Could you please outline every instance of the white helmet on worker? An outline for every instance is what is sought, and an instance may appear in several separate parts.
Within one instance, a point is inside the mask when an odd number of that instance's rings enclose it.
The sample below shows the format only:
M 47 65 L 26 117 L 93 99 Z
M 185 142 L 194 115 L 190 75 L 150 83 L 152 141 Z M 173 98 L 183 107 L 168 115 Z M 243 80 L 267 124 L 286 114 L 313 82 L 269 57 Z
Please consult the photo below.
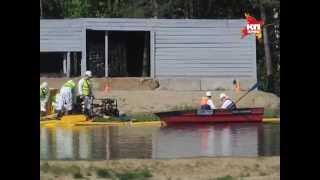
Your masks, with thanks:
M 43 82 L 41 85 L 41 88 L 48 88 L 48 83 L 47 82 Z
M 211 97 L 212 96 L 211 91 L 207 91 L 206 94 L 207 97 Z
M 92 77 L 92 72 L 89 70 L 85 72 L 85 76 Z
M 222 93 L 220 95 L 220 99 L 226 98 L 227 97 L 226 94 Z

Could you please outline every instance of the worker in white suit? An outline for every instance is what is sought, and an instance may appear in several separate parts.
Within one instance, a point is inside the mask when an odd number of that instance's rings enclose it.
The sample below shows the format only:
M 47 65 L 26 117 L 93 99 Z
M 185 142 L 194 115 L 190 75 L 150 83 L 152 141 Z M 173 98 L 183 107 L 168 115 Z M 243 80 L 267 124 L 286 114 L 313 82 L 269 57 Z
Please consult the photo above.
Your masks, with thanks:
M 47 107 L 50 94 L 50 93 L 49 89 L 48 84 L 47 82 L 43 82 L 40 86 L 40 111 L 42 115 L 45 115 L 47 112 Z
M 72 111 L 73 105 L 74 104 L 76 95 L 75 90 L 76 85 L 75 84 L 73 80 L 69 80 L 61 87 L 59 95 L 57 98 L 57 104 L 56 109 L 57 113 L 57 117 L 59 120 L 62 116 L 65 111 L 68 114 Z
M 92 73 L 91 71 L 87 71 L 86 70 L 85 75 L 78 83 L 78 94 L 80 97 L 81 102 L 82 100 L 83 105 L 82 109 L 83 109 L 84 114 L 90 116 L 91 105 L 93 100 L 92 84 L 90 80 L 92 77 Z
M 220 100 L 222 101 L 222 105 L 221 108 L 224 109 L 233 110 L 237 108 L 235 102 L 232 101 L 226 94 L 222 93 L 220 95 Z

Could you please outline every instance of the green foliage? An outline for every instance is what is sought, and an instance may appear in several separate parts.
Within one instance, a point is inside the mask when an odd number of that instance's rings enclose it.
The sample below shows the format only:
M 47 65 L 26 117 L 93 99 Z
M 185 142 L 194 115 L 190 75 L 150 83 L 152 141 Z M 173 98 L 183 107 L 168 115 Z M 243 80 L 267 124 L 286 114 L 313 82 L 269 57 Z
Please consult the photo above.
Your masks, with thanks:
M 102 178 L 107 178 L 123 180 L 144 180 L 149 178 L 153 176 L 152 175 L 151 172 L 147 169 L 130 171 L 121 172 L 115 172 L 109 169 L 98 168 L 96 171 L 97 177 Z
M 233 176 L 228 175 L 226 176 L 215 178 L 215 180 L 235 180 L 235 178 L 231 177 Z
M 78 179 L 84 178 L 82 177 L 84 176 L 80 173 L 74 173 L 73 176 L 73 178 Z
M 43 163 L 40 167 L 40 170 L 44 172 L 45 173 L 47 173 L 49 171 L 50 167 L 49 163 L 47 162 Z
M 111 178 L 112 176 L 112 171 L 108 169 L 104 169 L 100 168 L 96 170 L 96 173 L 97 177 L 104 178 Z
M 144 180 L 149 178 L 153 176 L 152 175 L 151 173 L 148 169 L 144 169 L 142 170 L 138 170 L 125 172 L 121 173 L 117 173 L 117 177 L 121 180 Z
M 280 117 L 280 113 L 279 109 L 265 109 L 264 112 L 264 118 L 276 118 Z

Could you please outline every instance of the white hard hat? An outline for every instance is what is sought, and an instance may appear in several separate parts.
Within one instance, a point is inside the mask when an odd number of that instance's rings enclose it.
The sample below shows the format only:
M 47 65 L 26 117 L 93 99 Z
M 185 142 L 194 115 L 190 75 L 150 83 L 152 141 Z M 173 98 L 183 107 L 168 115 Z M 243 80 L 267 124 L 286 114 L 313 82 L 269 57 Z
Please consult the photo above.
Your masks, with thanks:
M 41 85 L 42 88 L 48 88 L 48 83 L 47 82 L 43 82 Z
M 226 94 L 222 93 L 220 95 L 220 99 L 227 97 L 226 96 Z
M 211 93 L 212 92 L 208 91 L 206 92 L 206 96 L 210 96 L 211 98 Z
M 88 71 L 85 72 L 85 75 L 89 77 L 92 77 L 92 72 L 88 70 Z

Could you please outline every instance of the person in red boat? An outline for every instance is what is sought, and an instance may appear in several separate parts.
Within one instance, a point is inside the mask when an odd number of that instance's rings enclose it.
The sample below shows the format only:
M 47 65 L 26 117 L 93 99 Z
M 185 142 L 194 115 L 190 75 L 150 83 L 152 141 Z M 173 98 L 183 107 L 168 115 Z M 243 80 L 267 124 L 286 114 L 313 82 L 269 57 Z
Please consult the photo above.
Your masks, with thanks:
M 202 106 L 199 108 L 209 110 L 216 109 L 216 107 L 215 107 L 211 98 L 212 96 L 210 91 L 207 91 L 206 93 L 206 97 L 202 97 L 200 105 Z
M 222 93 L 220 94 L 220 98 L 222 102 L 221 110 L 222 109 L 235 110 L 237 108 L 235 102 L 234 104 L 233 100 L 230 99 L 226 94 Z

